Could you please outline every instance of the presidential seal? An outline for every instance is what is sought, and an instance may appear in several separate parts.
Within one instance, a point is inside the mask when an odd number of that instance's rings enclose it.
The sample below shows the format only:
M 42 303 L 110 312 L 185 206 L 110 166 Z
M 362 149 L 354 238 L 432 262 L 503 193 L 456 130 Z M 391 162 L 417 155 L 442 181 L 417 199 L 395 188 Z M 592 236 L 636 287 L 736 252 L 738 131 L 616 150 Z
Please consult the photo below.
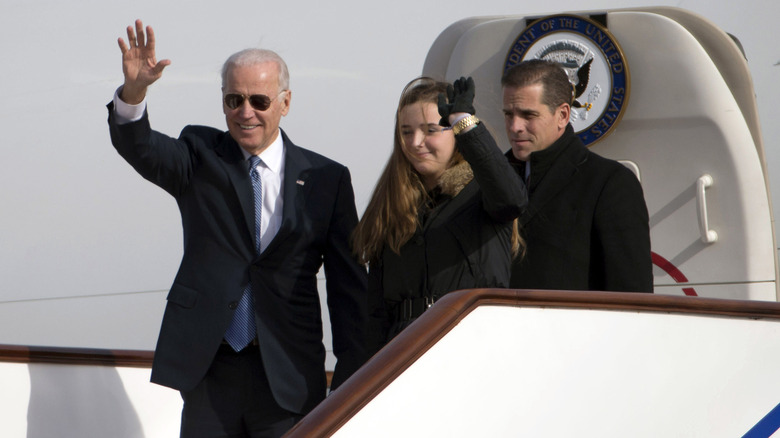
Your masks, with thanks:
M 608 30 L 596 22 L 584 17 L 572 15 L 554 15 L 534 21 L 517 37 L 507 55 L 503 72 L 524 60 L 543 59 L 558 62 L 567 73 L 574 91 L 570 120 L 576 133 L 588 147 L 612 131 L 620 120 L 627 104 L 629 92 L 629 73 L 628 66 L 620 46 Z

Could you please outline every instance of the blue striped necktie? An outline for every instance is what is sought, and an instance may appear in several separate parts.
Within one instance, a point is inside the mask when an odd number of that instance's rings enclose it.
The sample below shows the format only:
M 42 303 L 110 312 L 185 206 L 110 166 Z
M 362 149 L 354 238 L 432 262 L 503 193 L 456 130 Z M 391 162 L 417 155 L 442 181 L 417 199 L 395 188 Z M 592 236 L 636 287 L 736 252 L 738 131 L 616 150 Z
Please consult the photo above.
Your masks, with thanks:
M 225 339 L 236 352 L 240 351 L 244 348 L 255 338 L 256 332 L 256 328 L 254 319 L 252 287 L 250 282 L 246 287 L 236 308 L 231 324 L 225 334 Z M 255 224 L 254 228 L 255 232 L 255 248 L 257 253 L 260 254 L 260 224 L 262 209 L 262 182 L 257 167 L 261 161 L 259 157 L 251 155 L 250 160 L 250 176 L 252 181 L 254 196 Z

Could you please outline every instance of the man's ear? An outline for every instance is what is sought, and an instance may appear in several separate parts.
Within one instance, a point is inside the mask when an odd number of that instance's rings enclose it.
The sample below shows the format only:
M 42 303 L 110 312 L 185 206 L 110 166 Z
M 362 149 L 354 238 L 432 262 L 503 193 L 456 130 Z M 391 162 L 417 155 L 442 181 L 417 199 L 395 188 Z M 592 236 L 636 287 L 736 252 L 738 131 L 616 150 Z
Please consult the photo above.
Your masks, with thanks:
M 285 92 L 285 96 L 283 97 L 282 102 L 283 107 L 281 113 L 284 117 L 288 114 L 290 107 L 292 91 L 290 90 L 286 90 Z
M 558 111 L 556 115 L 558 117 L 557 121 L 559 128 L 563 129 L 568 125 L 570 118 L 570 114 L 571 108 L 569 104 L 564 103 L 558 107 Z

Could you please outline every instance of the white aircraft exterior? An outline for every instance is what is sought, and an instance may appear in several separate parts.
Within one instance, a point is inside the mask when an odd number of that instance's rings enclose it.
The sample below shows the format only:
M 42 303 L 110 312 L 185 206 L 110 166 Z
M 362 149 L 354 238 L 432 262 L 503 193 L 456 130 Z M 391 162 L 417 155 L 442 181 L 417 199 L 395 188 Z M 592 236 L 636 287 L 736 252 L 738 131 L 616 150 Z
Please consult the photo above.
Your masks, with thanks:
M 650 212 L 656 293 L 770 301 L 778 301 L 777 248 L 773 224 L 780 205 L 780 189 L 775 174 L 780 165 L 780 131 L 775 108 L 780 92 L 780 54 L 773 33 L 780 16 L 780 4 L 770 0 L 750 0 L 742 2 L 666 1 L 652 5 L 681 8 L 696 15 L 682 28 L 660 14 L 647 29 L 637 24 L 637 15 L 649 5 L 635 1 L 604 0 L 586 3 L 564 0 L 554 5 L 493 0 L 418 3 L 410 0 L 373 4 L 362 2 L 221 2 L 117 1 L 67 3 L 44 0 L 0 2 L 0 50 L 5 60 L 0 71 L 0 124 L 4 129 L 0 167 L 0 344 L 153 350 L 167 294 L 181 256 L 181 228 L 175 202 L 165 192 L 142 179 L 115 153 L 108 136 L 105 105 L 122 81 L 120 54 L 116 40 L 137 17 L 156 29 L 158 57 L 173 60 L 147 98 L 152 127 L 174 136 L 188 123 L 223 127 L 218 72 L 227 55 L 249 46 L 272 48 L 287 60 L 291 73 L 292 107 L 281 125 L 294 142 L 344 163 L 351 169 L 359 215 L 363 210 L 391 149 L 394 112 L 400 91 L 409 80 L 423 73 L 450 80 L 465 74 L 476 78 L 478 111 L 503 148 L 507 147 L 496 100 L 500 65 L 486 62 L 492 58 L 506 59 L 508 49 L 528 23 L 519 18 L 621 10 L 607 26 L 625 52 L 632 79 L 628 107 L 616 129 L 592 145 L 593 150 L 634 168 L 642 183 Z M 679 70 L 676 81 L 649 74 L 678 50 L 708 60 L 696 45 L 704 41 L 725 47 L 706 70 Z M 693 94 L 694 99 L 662 100 L 661 89 Z M 158 395 L 130 394 L 134 404 L 149 406 Z M 33 371 L 5 371 L 6 379 L 29 379 Z M 144 370 L 127 370 L 128 379 L 145 379 Z M 724 31 L 737 38 L 741 46 L 724 42 Z M 702 122 L 695 129 L 685 125 L 685 120 Z M 747 62 L 730 63 L 744 53 Z M 628 56 L 638 50 L 648 56 Z
M 474 77 L 477 83 L 484 84 L 474 106 L 498 139 L 504 136 L 500 86 L 494 83 L 505 69 L 525 59 L 542 58 L 562 62 L 579 91 L 570 120 L 579 136 L 595 152 L 622 162 L 633 170 L 642 183 L 650 217 L 655 293 L 777 301 L 776 260 L 764 146 L 748 66 L 738 42 L 704 18 L 677 8 L 654 7 L 610 10 L 608 15 L 598 11 L 540 16 L 476 17 L 458 21 L 441 34 L 431 48 L 424 67 L 425 74 L 452 80 L 462 75 Z
M 466 18 L 500 16 L 539 16 L 587 9 L 580 2 L 564 1 L 551 11 L 547 5 L 504 1 L 428 3 L 405 1 L 368 6 L 358 1 L 330 4 L 265 3 L 240 1 L 227 5 L 198 1 L 183 6 L 172 2 L 81 2 L 79 6 L 50 1 L 4 2 L 0 8 L 0 46 L 6 60 L 0 74 L 0 122 L 4 128 L 0 166 L 2 225 L 0 234 L 0 344 L 79 346 L 101 348 L 153 349 L 164 303 L 181 255 L 181 225 L 175 202 L 164 192 L 141 178 L 116 154 L 109 142 L 105 106 L 122 80 L 118 37 L 125 37 L 125 27 L 140 17 L 157 31 L 159 57 L 173 60 L 162 79 L 149 90 L 149 111 L 153 127 L 174 136 L 189 123 L 224 126 L 219 99 L 219 67 L 230 53 L 252 45 L 276 49 L 287 61 L 291 69 L 292 108 L 281 125 L 297 144 L 316 150 L 347 165 L 352 172 L 358 210 L 361 214 L 390 151 L 394 113 L 400 91 L 409 80 L 421 74 L 430 48 L 447 27 Z M 660 2 L 685 8 L 739 39 L 745 52 L 757 102 L 758 138 L 762 138 L 770 189 L 775 168 L 780 168 L 780 125 L 774 123 L 780 90 L 780 53 L 769 33 L 780 17 L 780 5 L 770 0 L 738 2 Z M 760 265 L 761 279 L 742 278 L 737 282 L 766 281 L 770 256 L 722 252 L 718 259 L 683 271 L 691 288 L 706 283 L 713 292 L 721 282 L 727 290 L 712 295 L 729 296 L 731 289 L 724 273 L 736 265 L 747 274 Z M 744 236 L 730 225 L 719 229 L 719 242 L 709 245 L 683 241 L 658 254 L 678 266 L 703 247 L 711 253 Z M 723 202 L 736 196 L 717 175 L 709 194 L 711 224 L 717 229 L 728 216 L 749 214 Z M 653 248 L 666 227 L 678 226 L 666 220 L 654 188 L 646 179 L 643 183 L 653 219 Z M 661 167 L 687 166 L 675 152 L 654 153 L 655 147 L 639 152 Z M 587 4 L 589 11 L 647 6 L 637 1 L 604 1 Z M 664 270 L 655 269 L 659 292 L 676 283 Z M 478 100 L 497 83 L 496 77 L 478 80 Z M 768 289 L 760 293 L 735 291 L 737 298 L 773 299 Z M 642 72 L 642 59 L 628 59 L 635 85 Z M 661 56 L 670 49 L 667 43 L 648 41 L 647 45 Z M 500 120 L 490 122 L 496 138 L 505 142 Z M 687 158 L 698 164 L 710 154 L 704 148 Z M 674 106 L 659 102 L 642 110 L 661 112 Z M 778 188 L 766 202 L 780 205 Z M 688 204 L 676 214 L 696 214 Z M 627 143 L 619 129 L 610 137 Z

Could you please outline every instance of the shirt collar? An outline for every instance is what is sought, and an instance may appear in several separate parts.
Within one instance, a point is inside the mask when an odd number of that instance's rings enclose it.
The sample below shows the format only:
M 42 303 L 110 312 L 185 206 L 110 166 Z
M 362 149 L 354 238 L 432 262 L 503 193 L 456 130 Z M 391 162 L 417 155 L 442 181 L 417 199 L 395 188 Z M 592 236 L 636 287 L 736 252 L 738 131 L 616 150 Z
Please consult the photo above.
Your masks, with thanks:
M 266 167 L 267 168 L 275 173 L 279 173 L 282 165 L 284 146 L 281 133 L 280 132 L 276 139 L 262 152 L 258 155 Z M 242 148 L 240 148 L 245 159 L 248 160 L 251 154 Z

